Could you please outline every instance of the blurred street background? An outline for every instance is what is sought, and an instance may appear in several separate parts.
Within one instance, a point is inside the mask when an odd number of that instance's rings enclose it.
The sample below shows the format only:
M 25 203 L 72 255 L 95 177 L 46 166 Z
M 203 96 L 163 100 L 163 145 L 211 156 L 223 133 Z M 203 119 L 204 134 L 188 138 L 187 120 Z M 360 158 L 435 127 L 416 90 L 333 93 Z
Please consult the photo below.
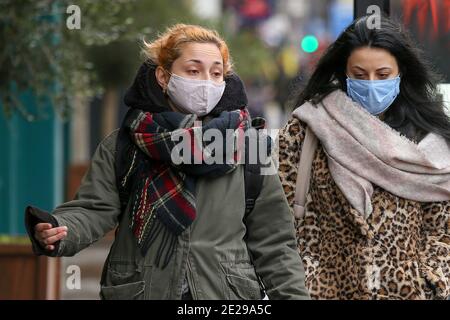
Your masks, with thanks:
M 100 272 L 113 238 L 113 232 L 96 244 L 72 258 L 52 259 L 32 257 L 23 222 L 24 209 L 29 203 L 48 211 L 73 197 L 98 143 L 109 133 L 118 127 L 127 110 L 123 102 L 123 96 L 142 61 L 140 50 L 142 39 L 152 40 L 168 26 L 178 23 L 198 24 L 218 30 L 228 43 L 234 63 L 234 69 L 244 81 L 249 99 L 248 107 L 252 115 L 266 117 L 269 128 L 277 129 L 284 125 L 295 106 L 293 99 L 308 79 L 322 53 L 353 20 L 355 13 L 355 0 L 85 0 L 61 1 L 38 0 L 32 1 L 0 0 L 0 299 L 22 298 L 29 299 L 98 299 Z M 388 3 L 391 16 L 400 21 L 411 31 L 415 40 L 443 78 L 442 91 L 449 92 L 450 68 L 450 0 L 390 0 L 371 3 Z M 66 284 L 73 264 L 81 269 L 81 289 L 72 288 Z M 356 0 L 366 4 L 371 1 Z

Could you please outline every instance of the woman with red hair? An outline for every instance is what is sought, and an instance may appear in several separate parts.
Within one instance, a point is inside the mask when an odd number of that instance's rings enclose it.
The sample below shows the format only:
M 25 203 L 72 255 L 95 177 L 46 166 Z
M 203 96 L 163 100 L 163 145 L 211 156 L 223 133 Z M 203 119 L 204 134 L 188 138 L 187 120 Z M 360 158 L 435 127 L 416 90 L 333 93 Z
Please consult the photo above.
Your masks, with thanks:
M 100 144 L 75 199 L 56 208 L 51 215 L 33 207 L 27 207 L 26 225 L 36 253 L 52 256 L 71 256 L 98 240 L 118 225 L 116 237 L 104 267 L 101 283 L 101 298 L 106 299 L 262 299 L 265 292 L 270 299 L 298 299 L 309 298 L 304 286 L 304 271 L 296 247 L 293 220 L 277 174 L 262 176 L 258 197 L 249 202 L 247 191 L 247 165 L 230 161 L 209 162 L 214 155 L 202 153 L 199 163 L 174 161 L 175 142 L 179 136 L 191 138 L 188 160 L 198 160 L 196 150 L 209 147 L 197 142 L 197 134 L 204 134 L 208 128 L 220 133 L 250 129 L 250 118 L 246 109 L 247 100 L 242 83 L 233 72 L 228 47 L 215 31 L 192 25 L 175 25 L 153 42 L 143 44 L 147 60 L 140 68 L 132 85 L 125 96 L 125 103 L 130 108 L 120 129 L 113 132 Z M 225 160 L 216 151 L 214 159 Z M 218 140 L 220 145 L 226 144 L 225 140 Z M 234 160 L 237 149 L 231 153 Z M 200 119 L 205 125 L 197 125 Z

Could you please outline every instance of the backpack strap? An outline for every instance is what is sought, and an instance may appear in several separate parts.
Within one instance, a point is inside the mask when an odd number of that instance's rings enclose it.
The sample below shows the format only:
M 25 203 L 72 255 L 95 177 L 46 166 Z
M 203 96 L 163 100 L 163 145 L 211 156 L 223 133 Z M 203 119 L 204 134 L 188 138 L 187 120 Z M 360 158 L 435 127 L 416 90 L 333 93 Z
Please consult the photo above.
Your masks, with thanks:
M 262 189 L 263 184 L 264 176 L 261 175 L 261 170 L 262 164 L 258 162 L 259 163 L 254 164 L 250 164 L 248 160 L 249 152 L 248 144 L 246 144 L 246 160 L 244 166 L 244 173 L 245 195 L 245 217 L 253 210 L 256 200 L 259 196 Z M 260 130 L 264 129 L 266 126 L 266 120 L 262 117 L 254 117 L 251 122 L 251 126 L 253 129 Z M 254 138 L 258 139 L 258 137 L 251 137 Z
M 245 215 L 247 216 L 253 209 L 255 205 L 256 200 L 258 197 L 261 191 L 263 183 L 263 176 L 259 173 L 261 173 L 261 166 L 258 164 L 244 164 L 244 172 L 245 194 Z
M 298 169 L 296 183 L 296 189 L 294 201 L 294 215 L 298 220 L 304 216 L 306 200 L 307 194 L 308 194 L 310 181 L 312 164 L 317 146 L 318 141 L 315 135 L 309 127 L 307 127 L 301 153 L 300 160 L 298 165 Z

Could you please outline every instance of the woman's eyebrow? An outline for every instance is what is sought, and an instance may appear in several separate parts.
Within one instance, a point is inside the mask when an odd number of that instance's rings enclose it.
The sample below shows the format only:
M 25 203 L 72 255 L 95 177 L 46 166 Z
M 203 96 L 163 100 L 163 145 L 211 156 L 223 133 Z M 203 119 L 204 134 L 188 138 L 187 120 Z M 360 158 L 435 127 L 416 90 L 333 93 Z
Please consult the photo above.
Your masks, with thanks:
M 351 67 L 354 68 L 358 69 L 362 71 L 367 71 L 365 69 L 357 65 Z
M 200 60 L 196 59 L 190 59 L 185 62 L 193 62 L 198 64 L 202 64 L 204 63 Z M 214 61 L 213 64 L 216 65 L 221 65 L 224 64 L 220 61 Z
M 376 71 L 387 70 L 392 70 L 392 68 L 391 67 L 383 66 L 385 67 L 381 67 L 377 69 L 376 70 Z M 352 68 L 354 68 L 358 69 L 362 71 L 366 71 L 365 69 L 361 67 L 356 65 L 357 66 L 352 66 Z
M 193 62 L 199 64 L 201 64 L 204 63 L 200 60 L 196 59 L 191 59 L 186 61 L 187 62 Z
M 385 69 L 390 70 L 392 70 L 392 68 L 388 67 L 382 67 L 380 68 L 379 68 L 375 71 L 380 71 Z

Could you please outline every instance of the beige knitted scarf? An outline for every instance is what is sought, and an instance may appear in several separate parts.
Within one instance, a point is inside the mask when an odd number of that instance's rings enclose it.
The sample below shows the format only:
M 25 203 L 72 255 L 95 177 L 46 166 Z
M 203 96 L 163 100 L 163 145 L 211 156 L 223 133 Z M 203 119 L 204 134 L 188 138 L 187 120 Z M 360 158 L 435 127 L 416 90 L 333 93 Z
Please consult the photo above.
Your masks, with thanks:
M 354 102 L 341 90 L 337 90 L 328 95 L 322 102 L 315 106 L 308 102 L 299 107 L 292 114 L 307 124 L 319 139 L 327 156 L 329 168 L 334 181 L 351 205 L 366 218 L 371 214 L 373 210 L 371 200 L 374 184 L 393 194 L 403 198 L 421 202 L 436 202 L 450 200 L 450 143 L 437 134 L 429 133 L 417 144 L 403 136 L 376 117 L 370 114 L 358 104 Z

